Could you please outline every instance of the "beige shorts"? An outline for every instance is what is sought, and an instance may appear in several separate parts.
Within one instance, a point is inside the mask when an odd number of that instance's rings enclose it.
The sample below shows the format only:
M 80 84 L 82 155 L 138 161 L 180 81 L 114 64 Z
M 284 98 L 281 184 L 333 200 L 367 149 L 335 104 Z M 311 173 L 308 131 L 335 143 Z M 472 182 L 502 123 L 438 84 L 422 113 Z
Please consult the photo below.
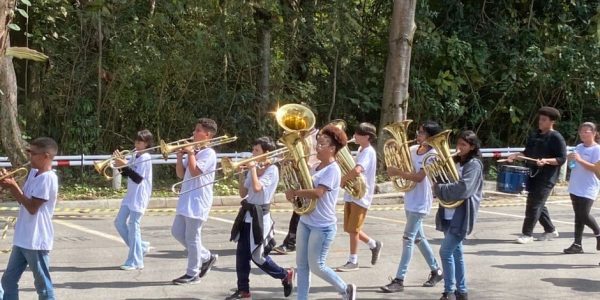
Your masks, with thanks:
M 367 209 L 352 202 L 345 202 L 344 207 L 344 231 L 350 233 L 355 233 L 360 232 L 365 220 L 367 213 Z

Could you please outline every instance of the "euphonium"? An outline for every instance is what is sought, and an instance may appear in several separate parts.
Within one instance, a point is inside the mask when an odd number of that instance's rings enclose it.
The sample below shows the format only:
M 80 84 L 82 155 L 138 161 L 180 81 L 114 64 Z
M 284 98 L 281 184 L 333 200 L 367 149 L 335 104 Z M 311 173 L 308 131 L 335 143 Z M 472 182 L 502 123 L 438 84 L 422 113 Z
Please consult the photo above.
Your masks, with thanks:
M 344 145 L 337 153 L 335 157 L 341 171 L 343 177 L 356 167 L 356 163 L 348 147 Z M 364 175 L 360 174 L 359 176 L 351 180 L 347 181 L 345 186 L 342 187 L 355 199 L 360 199 L 364 197 L 366 193 L 367 189 L 366 181 Z M 347 127 L 345 121 L 339 119 L 331 122 L 326 125 L 333 125 L 343 130 Z M 347 141 L 352 142 L 353 140 Z
M 443 183 L 451 183 L 459 180 L 459 175 L 453 157 L 459 153 L 457 152 L 451 155 L 448 143 L 448 137 L 451 131 L 450 130 L 446 130 L 431 137 L 427 138 L 426 143 L 435 149 L 436 153 L 430 153 L 423 158 L 423 168 L 428 178 L 434 183 L 440 184 Z M 461 205 L 464 201 L 464 199 L 453 200 L 447 201 L 438 199 L 441 206 L 445 208 L 455 208 Z
M 407 133 L 408 127 L 412 120 L 406 120 L 388 125 L 383 128 L 384 130 L 389 132 L 393 137 L 386 141 L 383 148 L 386 167 L 395 167 L 404 172 L 413 173 L 415 170 L 412 161 L 409 146 L 410 141 L 407 140 Z M 410 191 L 416 186 L 416 182 L 404 179 L 397 176 L 391 178 L 396 190 L 403 192 Z
M 288 159 L 281 162 L 281 174 L 283 183 L 287 189 L 313 189 L 312 177 L 307 162 L 309 153 L 306 153 L 308 148 L 306 144 L 305 136 L 314 126 L 316 121 L 314 115 L 310 109 L 302 105 L 296 104 L 286 104 L 278 109 L 276 113 L 276 118 L 277 122 L 286 132 L 279 140 L 289 151 L 287 154 Z M 292 201 L 293 208 L 296 213 L 300 215 L 309 213 L 315 209 L 317 199 L 297 198 Z

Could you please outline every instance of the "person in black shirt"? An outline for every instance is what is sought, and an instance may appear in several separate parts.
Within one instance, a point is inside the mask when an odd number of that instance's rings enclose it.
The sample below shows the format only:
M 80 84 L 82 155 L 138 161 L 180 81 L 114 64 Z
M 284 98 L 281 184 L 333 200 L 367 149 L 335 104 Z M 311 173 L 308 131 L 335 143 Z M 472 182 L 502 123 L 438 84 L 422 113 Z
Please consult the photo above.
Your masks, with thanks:
M 544 227 L 544 233 L 539 240 L 550 240 L 559 236 L 559 234 L 552 222 L 550 218 L 549 212 L 545 204 L 558 178 L 560 167 L 566 160 L 566 144 L 564 139 L 560 133 L 553 128 L 555 123 L 560 117 L 560 112 L 556 109 L 552 107 L 543 107 L 538 110 L 538 130 L 528 137 L 526 146 L 523 153 L 517 153 L 511 154 L 508 158 L 509 163 L 523 156 L 536 159 L 537 161 L 529 161 L 525 162 L 530 169 L 530 177 L 527 183 L 527 189 L 528 193 L 524 220 L 522 230 L 522 235 L 517 238 L 516 242 L 522 244 L 528 243 L 533 241 L 533 230 L 537 221 Z

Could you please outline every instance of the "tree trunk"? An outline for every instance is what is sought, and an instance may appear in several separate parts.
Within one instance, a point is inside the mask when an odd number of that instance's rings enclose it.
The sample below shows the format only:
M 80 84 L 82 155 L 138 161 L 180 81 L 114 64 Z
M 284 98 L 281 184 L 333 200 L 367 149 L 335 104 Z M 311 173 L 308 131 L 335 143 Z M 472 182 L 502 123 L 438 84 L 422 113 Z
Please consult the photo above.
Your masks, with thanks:
M 386 67 L 383 98 L 380 117 L 379 132 L 381 133 L 384 126 L 393 122 L 398 122 L 406 119 L 406 114 L 409 96 L 408 92 L 410 63 L 413 37 L 416 29 L 416 25 L 414 21 L 416 5 L 416 0 L 395 0 L 394 3 L 392 18 L 390 22 L 389 43 L 389 50 Z M 378 139 L 378 149 L 382 149 L 385 139 Z
M 270 89 L 269 75 L 270 75 L 271 49 L 272 13 L 257 6 L 253 6 L 255 11 L 254 14 L 255 21 L 257 25 L 257 33 L 259 46 L 260 72 L 259 79 L 257 83 L 258 98 L 257 111 L 257 116 L 263 116 L 270 105 L 269 101 Z M 259 128 L 263 129 L 262 117 L 257 118 Z

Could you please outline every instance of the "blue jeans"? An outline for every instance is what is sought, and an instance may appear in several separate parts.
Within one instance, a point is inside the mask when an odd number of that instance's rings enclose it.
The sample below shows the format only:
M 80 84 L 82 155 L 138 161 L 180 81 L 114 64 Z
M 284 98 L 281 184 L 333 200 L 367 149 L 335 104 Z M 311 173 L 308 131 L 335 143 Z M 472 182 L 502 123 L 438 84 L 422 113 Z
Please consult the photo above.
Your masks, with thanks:
M 19 300 L 18 289 L 18 282 L 28 265 L 34 276 L 34 284 L 40 300 L 55 300 L 54 292 L 49 270 L 49 251 L 45 250 L 31 250 L 22 248 L 17 246 L 13 246 L 6 270 L 3 275 L 1 281 L 2 286 L 5 292 L 3 299 L 8 300 Z
M 142 242 L 140 225 L 143 214 L 139 212 L 132 211 L 126 206 L 121 206 L 119 211 L 115 219 L 114 224 L 119 234 L 129 248 L 129 253 L 124 265 L 140 268 L 144 268 L 143 258 L 145 250 L 144 248 L 148 247 L 148 242 Z
M 440 251 L 441 260 L 443 268 L 444 286 L 444 291 L 448 293 L 452 293 L 456 290 L 461 293 L 467 293 L 466 276 L 466 272 L 465 263 L 463 257 L 463 238 L 447 231 L 443 233 L 445 236 L 441 244 Z
M 432 271 L 436 271 L 439 267 L 432 250 L 423 231 L 423 220 L 426 214 L 407 211 L 405 211 L 407 220 L 404 232 L 403 241 L 403 249 L 402 254 L 396 275 L 396 278 L 404 280 L 406 274 L 413 254 L 414 245 L 415 243 Z
M 300 221 L 298 225 L 297 232 L 296 258 L 297 268 L 297 300 L 307 300 L 310 287 L 310 271 L 335 287 L 337 291 L 343 295 L 346 293 L 347 284 L 329 267 L 325 264 L 328 252 L 333 241 L 337 230 L 336 224 L 325 227 L 316 227 L 310 226 Z

